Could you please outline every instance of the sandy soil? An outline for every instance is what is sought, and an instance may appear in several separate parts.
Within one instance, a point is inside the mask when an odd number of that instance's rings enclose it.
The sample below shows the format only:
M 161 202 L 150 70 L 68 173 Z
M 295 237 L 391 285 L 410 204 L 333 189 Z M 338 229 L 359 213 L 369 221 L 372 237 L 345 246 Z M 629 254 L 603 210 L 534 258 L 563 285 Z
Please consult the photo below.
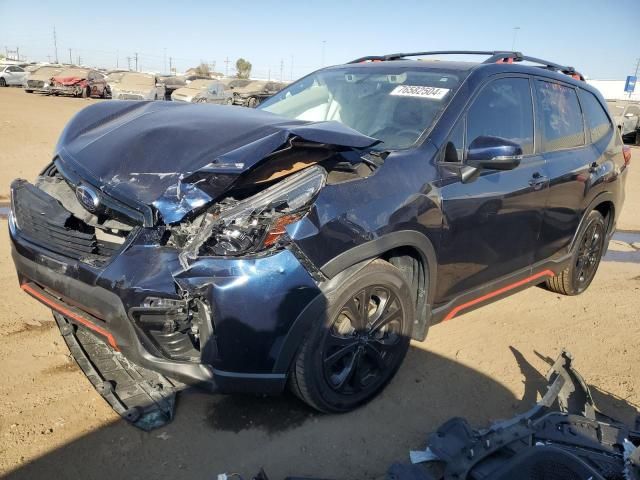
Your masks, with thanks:
M 10 478 L 173 478 L 208 479 L 220 472 L 238 471 L 249 477 L 263 465 L 273 479 L 292 474 L 344 478 L 374 478 L 381 475 L 391 461 L 406 461 L 409 449 L 423 448 L 427 434 L 451 416 L 465 416 L 478 425 L 525 410 L 535 399 L 547 367 L 540 356 L 555 357 L 564 346 L 574 354 L 578 368 L 594 388 L 596 399 L 605 411 L 631 422 L 634 405 L 640 404 L 640 354 L 636 346 L 640 333 L 640 250 L 630 245 L 638 237 L 621 235 L 612 245 L 590 289 L 579 297 L 562 297 L 535 287 L 431 329 L 426 342 L 414 342 L 404 367 L 383 394 L 363 409 L 341 416 L 317 415 L 289 396 L 270 398 L 211 396 L 192 392 L 181 397 L 173 424 L 151 433 L 143 433 L 121 422 L 74 364 L 47 310 L 18 290 L 6 233 L 0 237 L 0 448 L 0 474 Z M 48 161 L 57 137 L 68 118 L 90 101 L 29 95 L 17 89 L 1 89 L 0 94 L 0 193 L 6 193 L 9 181 L 17 175 L 32 179 Z M 625 230 L 640 230 L 640 177 L 633 167 L 627 185 L 628 199 L 618 228 Z M 640 149 L 634 149 L 635 162 L 640 162 Z M 0 229 L 6 232 L 6 220 L 1 220 Z

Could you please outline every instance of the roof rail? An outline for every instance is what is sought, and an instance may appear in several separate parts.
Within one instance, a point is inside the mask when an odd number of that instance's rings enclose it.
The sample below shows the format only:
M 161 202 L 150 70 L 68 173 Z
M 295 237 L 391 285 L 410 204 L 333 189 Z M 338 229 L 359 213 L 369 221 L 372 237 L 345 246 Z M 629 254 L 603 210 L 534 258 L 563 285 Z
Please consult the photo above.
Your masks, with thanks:
M 563 73 L 570 76 L 575 79 L 584 81 L 584 77 L 571 66 L 565 66 L 537 58 L 524 55 L 520 52 L 514 51 L 477 51 L 451 50 L 449 51 L 432 51 L 405 53 L 397 53 L 378 56 L 366 56 L 348 62 L 349 64 L 369 62 L 391 61 L 404 59 L 408 57 L 446 55 L 481 55 L 490 57 L 482 62 L 483 64 L 498 63 L 510 63 L 526 61 L 537 64 L 541 67 L 546 69 Z

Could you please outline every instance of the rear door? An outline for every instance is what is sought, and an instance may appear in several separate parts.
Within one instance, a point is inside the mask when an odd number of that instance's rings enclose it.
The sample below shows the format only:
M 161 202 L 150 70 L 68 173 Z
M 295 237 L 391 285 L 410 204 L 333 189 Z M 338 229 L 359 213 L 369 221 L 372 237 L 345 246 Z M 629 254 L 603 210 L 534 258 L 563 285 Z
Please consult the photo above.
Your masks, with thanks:
M 474 139 L 480 136 L 502 137 L 520 144 L 523 149 L 524 157 L 519 166 L 509 171 L 484 170 L 474 181 L 463 183 L 459 175 L 451 176 L 441 185 L 442 204 L 445 226 L 440 242 L 437 301 L 445 302 L 462 293 L 518 271 L 527 274 L 537 252 L 546 196 L 547 181 L 544 176 L 544 159 L 535 150 L 533 95 L 530 79 L 524 76 L 509 76 L 493 80 L 482 88 L 454 129 L 444 151 L 445 159 L 450 162 L 465 161 L 460 156 Z M 447 168 L 447 161 L 442 166 Z
M 542 229 L 540 250 L 537 255 L 538 259 L 545 259 L 561 255 L 570 243 L 577 229 L 582 216 L 582 211 L 589 185 L 590 169 L 596 167 L 598 156 L 588 144 L 584 119 L 576 88 L 572 85 L 545 79 L 535 79 L 538 117 L 543 153 L 546 163 L 546 175 L 549 179 L 549 192 Z

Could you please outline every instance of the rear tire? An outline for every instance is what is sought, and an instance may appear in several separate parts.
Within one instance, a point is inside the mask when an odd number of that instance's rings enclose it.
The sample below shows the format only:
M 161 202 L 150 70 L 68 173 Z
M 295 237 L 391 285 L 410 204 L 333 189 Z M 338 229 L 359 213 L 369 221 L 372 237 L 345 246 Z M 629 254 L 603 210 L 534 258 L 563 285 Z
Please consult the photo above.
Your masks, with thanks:
M 0 78 L 0 89 L 1 87 L 5 87 L 7 86 L 6 81 L 4 78 Z
M 586 218 L 576 241 L 570 265 L 558 275 L 547 280 L 546 285 L 547 289 L 560 294 L 571 296 L 580 294 L 588 288 L 596 273 L 604 250 L 607 233 L 607 227 L 604 218 L 600 212 L 593 210 Z
M 250 97 L 247 102 L 247 106 L 250 108 L 256 108 L 259 103 L 258 99 L 255 97 Z
M 388 384 L 399 368 L 408 350 L 415 307 L 402 271 L 383 260 L 376 260 L 349 279 L 327 299 L 327 308 L 312 328 L 299 351 L 290 375 L 290 388 L 303 401 L 319 411 L 339 413 L 350 411 L 370 401 Z
M 33 93 L 33 90 L 25 90 L 26 93 Z
M 91 94 L 91 90 L 89 86 L 88 86 L 82 91 L 81 96 L 83 98 L 90 98 Z

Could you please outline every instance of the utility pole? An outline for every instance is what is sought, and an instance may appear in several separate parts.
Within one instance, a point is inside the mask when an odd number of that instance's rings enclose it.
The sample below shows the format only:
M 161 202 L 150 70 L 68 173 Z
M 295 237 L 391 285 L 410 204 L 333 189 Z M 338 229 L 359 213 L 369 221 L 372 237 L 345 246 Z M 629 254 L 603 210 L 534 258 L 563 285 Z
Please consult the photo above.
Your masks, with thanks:
M 135 52 L 135 70 L 137 73 L 138 69 L 138 54 L 139 53 Z
M 67 49 L 69 50 L 69 63 L 72 64 L 73 64 L 72 57 L 72 50 L 71 48 Z
M 171 76 L 173 73 L 172 61 L 172 57 L 170 55 L 169 60 L 169 72 Z
M 270 82 L 271 78 L 271 70 L 269 67 L 268 72 L 268 79 Z
M 131 71 L 131 58 L 132 57 L 128 56 L 126 57 L 128 66 L 128 70 Z
M 284 66 L 284 61 L 285 60 L 281 59 L 280 66 L 280 82 L 283 82 L 284 80 L 283 76 Z
M 513 32 L 512 45 L 511 50 L 514 51 L 515 49 L 516 41 L 518 32 L 520 29 L 519 25 L 515 27 L 513 27 Z
M 321 66 L 324 67 L 325 65 L 325 52 L 326 40 L 323 40 L 322 43 L 322 47 L 321 62 Z
M 58 59 L 57 42 L 57 38 L 55 26 L 54 24 L 53 33 L 54 47 L 55 59 L 55 63 L 57 64 L 59 63 Z
M 77 60 L 77 65 L 80 66 L 81 64 L 81 59 L 80 55 L 78 55 Z
M 16 47 L 16 56 L 18 61 L 20 61 L 19 47 Z
M 116 53 L 116 69 L 119 69 L 119 50 L 117 50 Z
M 229 67 L 229 61 L 230 63 L 228 56 L 227 56 L 224 63 L 225 63 L 225 77 L 228 77 Z

